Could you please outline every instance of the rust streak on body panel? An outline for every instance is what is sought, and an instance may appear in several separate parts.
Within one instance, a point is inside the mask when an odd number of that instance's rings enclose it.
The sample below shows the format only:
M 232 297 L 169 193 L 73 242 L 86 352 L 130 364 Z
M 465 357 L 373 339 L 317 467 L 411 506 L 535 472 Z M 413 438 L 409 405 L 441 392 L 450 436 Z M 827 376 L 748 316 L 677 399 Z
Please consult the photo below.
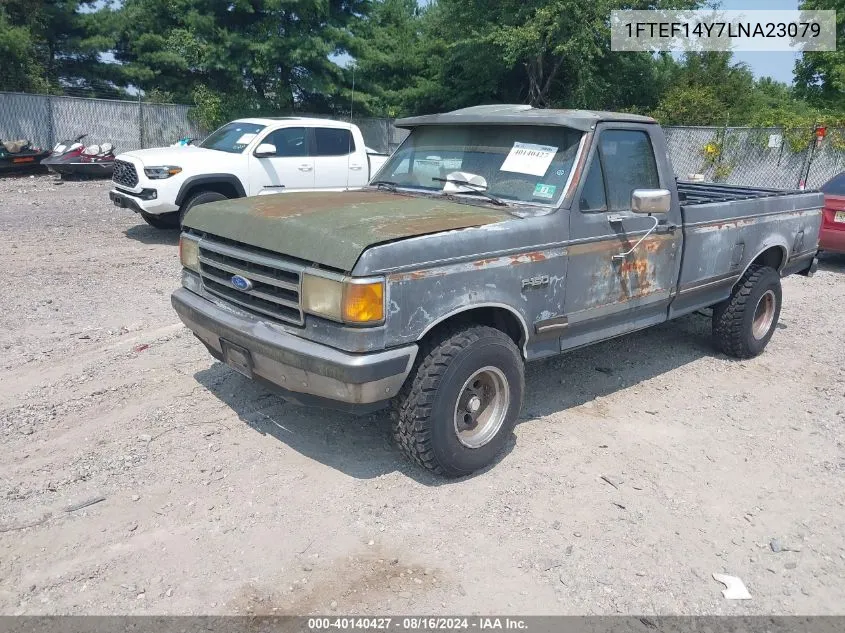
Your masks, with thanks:
M 629 249 L 638 241 L 639 237 L 634 235 L 630 237 L 623 235 L 568 246 L 569 254 L 574 256 L 576 255 L 599 254 L 604 253 L 615 254 Z M 674 243 L 674 236 L 670 234 L 664 235 L 655 235 L 648 238 L 641 244 L 639 248 L 645 248 L 650 252 L 657 252 L 670 244 Z
M 510 265 L 517 265 L 527 263 L 533 263 L 545 261 L 546 255 L 541 251 L 532 251 L 534 252 L 523 253 L 510 256 Z
M 409 272 L 395 273 L 387 276 L 390 282 L 401 282 L 449 275 L 455 273 L 504 266 L 544 262 L 553 258 L 565 256 L 567 252 L 566 248 L 560 247 L 542 251 L 535 251 L 507 256 L 487 258 L 452 264 L 443 265 Z

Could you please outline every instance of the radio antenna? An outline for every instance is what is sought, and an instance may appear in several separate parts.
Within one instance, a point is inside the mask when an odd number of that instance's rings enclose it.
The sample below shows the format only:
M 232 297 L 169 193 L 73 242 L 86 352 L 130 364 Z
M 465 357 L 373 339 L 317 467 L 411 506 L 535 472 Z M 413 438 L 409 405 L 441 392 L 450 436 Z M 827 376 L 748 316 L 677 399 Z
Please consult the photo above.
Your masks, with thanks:
M 352 129 L 353 119 L 354 101 L 355 79 L 355 63 L 353 60 L 352 65 L 352 88 L 350 105 L 350 109 L 349 124 L 350 122 L 348 141 L 347 164 L 347 168 L 346 189 L 349 190 L 350 164 L 352 149 Z

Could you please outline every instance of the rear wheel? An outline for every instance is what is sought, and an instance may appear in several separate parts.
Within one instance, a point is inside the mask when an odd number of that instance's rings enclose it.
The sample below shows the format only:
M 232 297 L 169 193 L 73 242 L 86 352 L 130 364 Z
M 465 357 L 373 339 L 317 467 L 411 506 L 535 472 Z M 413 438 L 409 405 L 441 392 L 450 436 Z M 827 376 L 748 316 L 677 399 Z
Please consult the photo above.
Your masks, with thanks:
M 396 444 L 411 460 L 436 473 L 454 477 L 466 475 L 491 463 L 501 451 L 510 436 L 521 408 L 524 389 L 523 360 L 514 342 L 504 332 L 485 326 L 475 326 L 459 329 L 444 329 L 421 348 L 414 370 L 397 398 L 394 406 L 393 431 Z
M 780 276 L 774 268 L 766 266 L 751 266 L 735 286 L 729 299 L 715 306 L 713 312 L 713 332 L 718 346 L 724 353 L 737 358 L 751 358 L 761 353 L 771 338 L 777 325 L 781 308 L 782 294 Z
M 158 229 L 169 229 L 178 228 L 179 224 L 179 218 L 177 212 L 162 214 L 158 215 L 141 212 L 140 214 L 147 224 Z
M 198 205 L 203 204 L 220 201 L 228 199 L 229 198 L 225 195 L 215 191 L 202 191 L 192 195 L 183 205 L 178 213 L 178 222 L 180 226 L 183 224 L 185 216 L 189 210 Z

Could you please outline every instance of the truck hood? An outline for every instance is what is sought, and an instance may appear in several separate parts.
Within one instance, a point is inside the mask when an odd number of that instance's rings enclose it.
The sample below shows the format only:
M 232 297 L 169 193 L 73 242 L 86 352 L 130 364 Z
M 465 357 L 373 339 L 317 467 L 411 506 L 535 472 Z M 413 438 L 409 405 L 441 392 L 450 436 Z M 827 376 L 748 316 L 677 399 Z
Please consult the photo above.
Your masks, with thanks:
M 188 160 L 195 161 L 199 158 L 212 158 L 216 157 L 221 160 L 228 156 L 225 152 L 206 149 L 195 146 L 185 146 L 181 147 L 165 147 L 132 151 L 121 154 L 117 158 L 131 157 L 146 167 L 171 165 L 184 166 L 180 164 L 180 160 L 184 162 Z
M 381 191 L 363 191 L 288 193 L 223 201 L 194 207 L 185 217 L 183 226 L 345 271 L 351 271 L 363 251 L 373 245 L 411 237 L 502 222 L 514 219 L 506 210 L 462 204 L 434 197 L 419 197 Z

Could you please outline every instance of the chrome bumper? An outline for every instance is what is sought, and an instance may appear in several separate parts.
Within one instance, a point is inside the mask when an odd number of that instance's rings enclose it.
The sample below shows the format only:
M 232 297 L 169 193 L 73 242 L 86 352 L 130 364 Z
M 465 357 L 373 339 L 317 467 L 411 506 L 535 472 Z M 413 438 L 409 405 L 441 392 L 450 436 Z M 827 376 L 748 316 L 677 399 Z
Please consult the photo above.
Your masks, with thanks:
M 184 288 L 180 288 L 171 295 L 171 302 L 181 320 L 203 342 L 214 357 L 223 361 L 223 351 L 220 339 L 248 350 L 251 354 L 253 377 L 276 387 L 285 398 L 299 404 L 321 406 L 344 410 L 367 411 L 379 409 L 396 395 L 410 372 L 418 350 L 416 344 L 374 353 L 354 354 L 345 352 L 295 336 L 270 323 L 235 310 L 229 310 Z

